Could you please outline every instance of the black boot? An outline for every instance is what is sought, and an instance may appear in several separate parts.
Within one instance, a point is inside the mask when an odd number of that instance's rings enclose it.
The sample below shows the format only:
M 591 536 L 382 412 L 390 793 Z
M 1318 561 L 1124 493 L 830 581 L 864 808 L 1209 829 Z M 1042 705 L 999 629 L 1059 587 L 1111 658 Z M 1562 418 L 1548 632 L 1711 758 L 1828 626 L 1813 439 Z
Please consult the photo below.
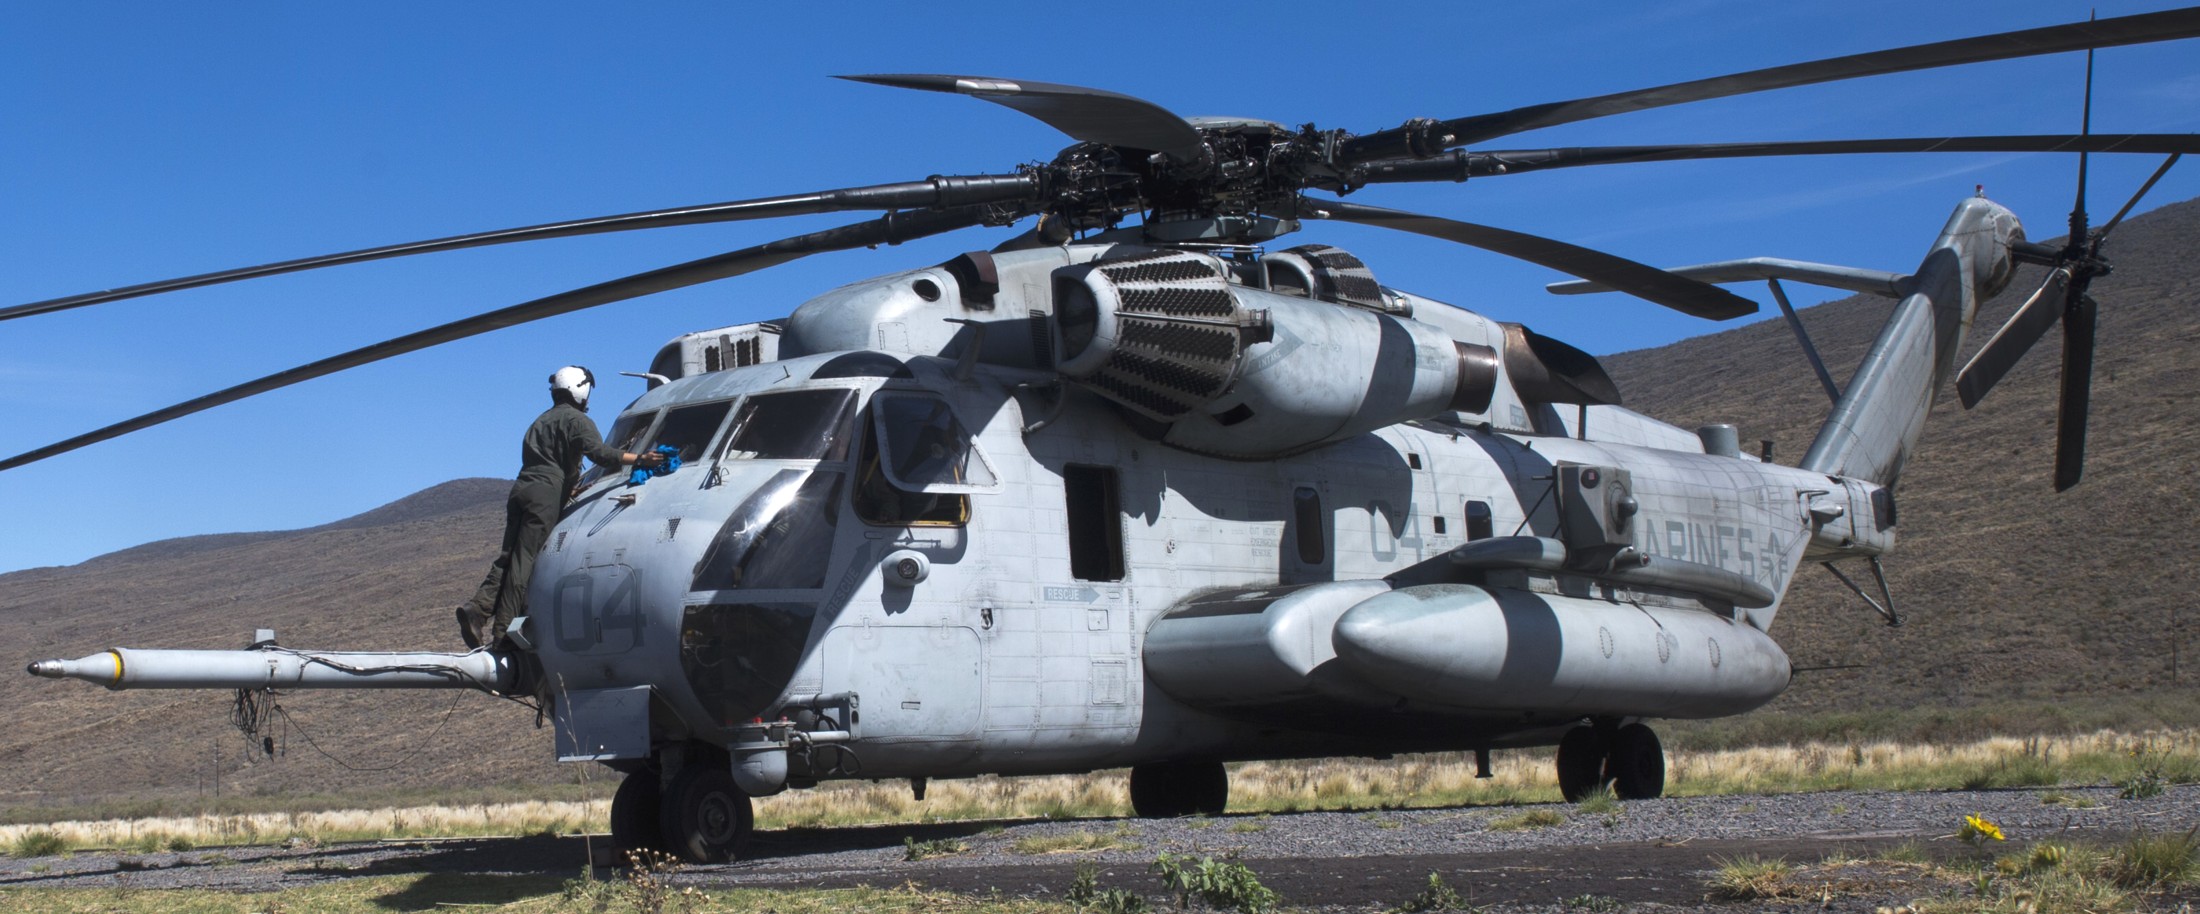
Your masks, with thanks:
M 469 650 L 478 650 L 486 641 L 486 634 L 490 621 L 488 617 L 471 610 L 469 606 L 462 605 L 455 611 L 464 642 Z

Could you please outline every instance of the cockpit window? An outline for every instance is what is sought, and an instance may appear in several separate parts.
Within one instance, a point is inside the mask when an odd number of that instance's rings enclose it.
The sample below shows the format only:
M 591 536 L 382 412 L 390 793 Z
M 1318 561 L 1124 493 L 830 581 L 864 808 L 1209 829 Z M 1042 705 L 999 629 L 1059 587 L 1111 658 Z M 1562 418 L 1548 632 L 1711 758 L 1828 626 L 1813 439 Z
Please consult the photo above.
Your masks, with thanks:
M 731 400 L 679 407 L 669 410 L 649 447 L 668 446 L 677 448 L 682 463 L 692 463 L 702 456 L 732 405 Z
M 606 444 L 623 452 L 633 452 L 637 449 L 644 433 L 648 430 L 658 414 L 654 411 L 623 415 L 615 421 L 609 433 L 603 439 Z M 595 483 L 607 474 L 616 471 L 624 471 L 619 467 L 610 467 L 595 465 L 583 475 L 580 485 L 584 488 Z
M 967 431 L 956 419 L 945 401 L 931 396 L 889 394 L 875 398 L 873 410 L 876 436 L 885 443 L 882 467 L 891 482 L 905 491 L 936 493 L 985 491 L 996 487 L 998 480 Z
M 721 457 L 728 459 L 845 459 L 855 397 L 854 390 L 834 388 L 789 391 L 755 395 L 744 401 L 734 416 L 732 432 Z
M 822 587 L 831 555 L 842 473 L 787 468 L 759 488 L 727 518 L 694 569 L 692 590 L 766 589 L 809 589 Z

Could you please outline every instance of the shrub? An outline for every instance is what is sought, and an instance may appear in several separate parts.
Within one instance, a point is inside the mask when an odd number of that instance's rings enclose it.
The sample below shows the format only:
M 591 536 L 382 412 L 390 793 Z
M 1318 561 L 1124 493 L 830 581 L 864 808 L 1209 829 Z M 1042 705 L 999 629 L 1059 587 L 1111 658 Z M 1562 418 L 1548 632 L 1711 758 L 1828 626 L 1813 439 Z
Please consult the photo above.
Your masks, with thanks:
M 1468 906 L 1464 898 L 1435 872 L 1430 872 L 1426 887 L 1417 895 L 1403 904 L 1398 910 L 1402 914 L 1421 914 L 1425 912 L 1433 912 L 1467 910 Z
M 2197 828 L 2182 834 L 2139 834 L 2134 836 L 2112 855 L 2108 864 L 2108 876 L 2121 885 L 2138 888 L 2176 885 L 2192 880 L 2196 870 L 2196 851 L 2200 851 L 2200 841 L 2196 841 Z
M 1097 887 L 1097 870 L 1090 864 L 1080 864 L 1064 898 L 1079 911 L 1091 910 L 1103 914 L 1143 914 L 1150 908 L 1143 896 L 1121 888 L 1101 889 Z
M 1747 901 L 1775 899 L 1798 894 L 1790 879 L 1794 868 L 1783 859 L 1764 860 L 1752 854 L 1738 858 L 1718 858 L 1719 867 L 1708 883 L 1714 896 L 1730 900 Z
M 48 830 L 31 830 L 19 835 L 10 849 L 13 856 L 20 858 L 52 856 L 64 853 L 69 849 L 68 842 L 58 833 Z
M 963 853 L 969 850 L 966 844 L 956 839 L 945 838 L 919 842 L 912 837 L 905 837 L 905 861 L 914 862 L 937 857 L 948 856 Z
M 1208 856 L 1193 860 L 1189 857 L 1162 853 L 1151 868 L 1160 878 L 1165 888 L 1176 896 L 1178 908 L 1188 908 L 1194 899 L 1208 906 L 1238 911 L 1242 914 L 1262 914 L 1277 907 L 1281 898 L 1259 882 L 1256 874 L 1242 864 L 1232 860 L 1217 861 Z

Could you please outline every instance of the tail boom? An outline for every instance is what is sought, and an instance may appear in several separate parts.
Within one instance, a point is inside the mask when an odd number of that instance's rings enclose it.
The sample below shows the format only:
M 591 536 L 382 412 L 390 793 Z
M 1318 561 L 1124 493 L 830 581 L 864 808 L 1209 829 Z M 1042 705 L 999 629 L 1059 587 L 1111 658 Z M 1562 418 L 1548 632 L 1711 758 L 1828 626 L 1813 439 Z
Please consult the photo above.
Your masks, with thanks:
M 1980 196 L 1961 203 L 1918 270 L 1905 283 L 1908 291 L 1898 304 L 1801 463 L 1801 468 L 1829 475 L 1893 485 L 1919 439 L 1934 396 L 1952 374 L 1958 352 L 1981 303 L 1999 293 L 2013 276 L 2015 262 L 2010 249 L 2024 240 L 2022 226 L 2011 211 Z

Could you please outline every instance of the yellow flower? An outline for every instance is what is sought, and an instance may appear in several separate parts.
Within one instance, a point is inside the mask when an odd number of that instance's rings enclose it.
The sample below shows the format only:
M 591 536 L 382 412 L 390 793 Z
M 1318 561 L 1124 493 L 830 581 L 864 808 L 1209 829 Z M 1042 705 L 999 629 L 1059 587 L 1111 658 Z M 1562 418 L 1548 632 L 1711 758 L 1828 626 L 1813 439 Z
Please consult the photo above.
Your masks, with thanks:
M 2007 840 L 1998 826 L 1978 815 L 1967 815 L 1964 820 L 1963 828 L 1960 834 L 1966 840 L 1975 842 L 1983 837 L 1998 841 Z

